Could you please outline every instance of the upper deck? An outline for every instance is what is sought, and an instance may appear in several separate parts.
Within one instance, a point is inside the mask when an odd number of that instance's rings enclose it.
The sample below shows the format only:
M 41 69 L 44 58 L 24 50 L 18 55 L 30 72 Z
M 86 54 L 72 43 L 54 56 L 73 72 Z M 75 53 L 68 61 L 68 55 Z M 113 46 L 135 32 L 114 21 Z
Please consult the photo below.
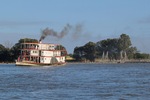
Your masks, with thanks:
M 36 49 L 37 50 L 65 50 L 64 47 L 60 46 L 62 45 L 56 44 L 42 43 L 21 43 L 20 49 L 22 50 L 23 49 L 32 50 Z

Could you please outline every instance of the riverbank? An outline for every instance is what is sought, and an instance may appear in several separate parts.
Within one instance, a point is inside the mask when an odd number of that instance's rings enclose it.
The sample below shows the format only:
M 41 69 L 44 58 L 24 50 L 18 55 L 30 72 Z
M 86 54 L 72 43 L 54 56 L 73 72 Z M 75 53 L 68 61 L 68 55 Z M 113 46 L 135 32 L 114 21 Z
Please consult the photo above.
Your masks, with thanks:
M 0 64 L 15 64 L 15 62 L 0 62 Z
M 141 59 L 137 60 L 128 60 L 124 62 L 126 63 L 150 63 L 150 59 L 144 60 L 139 60 Z
M 96 63 L 99 64 L 112 64 L 125 63 L 150 63 L 150 59 L 142 60 L 138 60 L 140 59 L 135 60 L 131 59 L 133 60 L 97 60 L 94 62 L 86 61 L 78 62 L 80 61 L 75 62 L 77 61 L 71 61 L 73 62 L 70 61 L 66 63 L 73 64 L 82 64 L 80 63 L 84 64 L 82 63 L 88 64 L 86 63 L 93 64 L 91 63 L 96 64 Z

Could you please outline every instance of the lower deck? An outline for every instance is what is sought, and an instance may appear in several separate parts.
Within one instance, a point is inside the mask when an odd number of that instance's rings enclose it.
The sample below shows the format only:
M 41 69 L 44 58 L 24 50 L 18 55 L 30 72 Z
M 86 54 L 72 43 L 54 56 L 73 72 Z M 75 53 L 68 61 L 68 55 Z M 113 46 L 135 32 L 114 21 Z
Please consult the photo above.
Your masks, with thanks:
M 67 63 L 63 62 L 55 63 L 52 64 L 48 63 L 50 64 L 41 63 L 37 63 L 30 61 L 24 61 L 20 62 L 16 61 L 16 66 L 44 66 L 57 65 L 65 65 Z
M 65 56 L 62 56 L 50 57 L 36 56 L 19 56 L 17 60 L 17 62 L 25 62 L 30 63 L 43 64 L 50 64 L 61 63 L 65 63 Z

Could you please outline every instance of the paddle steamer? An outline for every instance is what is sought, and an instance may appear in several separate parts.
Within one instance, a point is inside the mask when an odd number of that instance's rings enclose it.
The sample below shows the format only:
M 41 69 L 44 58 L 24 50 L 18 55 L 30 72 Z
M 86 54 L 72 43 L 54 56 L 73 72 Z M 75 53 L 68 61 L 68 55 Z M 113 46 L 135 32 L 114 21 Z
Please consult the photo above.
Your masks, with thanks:
M 67 53 L 66 49 L 61 45 L 55 44 L 43 43 L 39 42 L 37 43 L 21 43 L 20 48 L 20 54 L 17 60 L 16 61 L 16 65 L 21 66 L 19 65 L 26 66 L 33 66 L 50 65 L 63 65 L 67 62 L 65 62 L 65 57 Z

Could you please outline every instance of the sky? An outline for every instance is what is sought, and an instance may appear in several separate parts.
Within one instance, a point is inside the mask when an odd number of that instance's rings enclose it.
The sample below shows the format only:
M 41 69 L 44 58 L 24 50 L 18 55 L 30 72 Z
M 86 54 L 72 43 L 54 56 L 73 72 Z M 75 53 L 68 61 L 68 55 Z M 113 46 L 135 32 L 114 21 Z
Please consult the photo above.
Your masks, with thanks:
M 88 41 L 97 42 L 109 38 L 118 38 L 123 33 L 124 33 L 130 36 L 132 42 L 132 46 L 135 46 L 141 52 L 150 53 L 150 7 L 150 0 L 0 0 L 0 44 L 6 45 L 11 44 L 13 45 L 18 42 L 19 39 L 24 38 L 29 38 L 40 39 L 43 30 L 47 28 L 52 29 L 59 33 L 68 24 L 74 28 L 62 38 L 59 38 L 51 36 L 47 36 L 42 42 L 47 43 L 53 43 L 62 44 L 67 49 L 68 53 L 73 53 L 74 48 L 77 46 L 81 46 L 85 45 Z M 80 32 L 75 34 L 75 30 L 77 26 L 81 27 L 76 29 Z

